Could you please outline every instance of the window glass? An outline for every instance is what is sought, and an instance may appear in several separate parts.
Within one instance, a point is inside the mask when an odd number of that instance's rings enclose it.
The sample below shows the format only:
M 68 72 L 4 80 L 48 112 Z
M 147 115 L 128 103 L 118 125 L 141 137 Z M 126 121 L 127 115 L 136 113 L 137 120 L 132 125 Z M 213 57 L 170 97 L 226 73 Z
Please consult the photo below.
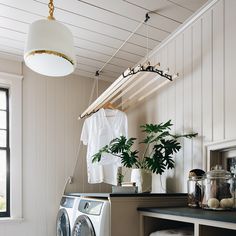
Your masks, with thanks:
M 7 208 L 6 210 L 7 195 L 6 191 L 7 181 L 7 176 L 6 155 L 6 151 L 4 150 L 0 150 L 0 212 L 6 212 Z
M 0 154 L 0 226 L 1 224 L 2 218 L 7 218 L 9 217 L 8 221 L 14 221 L 15 218 L 22 218 L 22 201 L 22 186 L 23 188 L 22 179 L 22 110 L 22 76 L 14 75 L 9 76 L 9 75 L 3 73 L 0 77 L 1 82 L 0 87 L 0 149 L 1 153 Z
M 6 137 L 8 136 L 6 136 L 7 134 L 6 130 L 0 130 L 0 147 L 6 147 L 7 143 Z
M 7 102 L 6 104 L 6 92 L 4 91 L 0 91 L 0 110 L 6 110 L 7 107 L 6 106 Z
M 7 115 L 6 111 L 0 111 L 0 129 L 6 129 L 7 125 L 6 124 L 6 113 Z
M 9 121 L 8 100 L 9 100 L 8 95 L 8 90 L 3 88 L 0 88 L 0 216 L 2 217 L 6 217 L 10 216 L 10 159 L 9 138 L 9 127 L 8 125 Z

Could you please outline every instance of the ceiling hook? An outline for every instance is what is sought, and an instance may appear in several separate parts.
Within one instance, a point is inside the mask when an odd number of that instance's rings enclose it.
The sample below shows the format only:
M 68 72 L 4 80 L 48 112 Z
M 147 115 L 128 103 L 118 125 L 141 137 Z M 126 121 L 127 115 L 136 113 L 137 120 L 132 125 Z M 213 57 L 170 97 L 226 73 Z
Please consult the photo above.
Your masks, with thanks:
M 99 75 L 99 70 L 97 70 L 95 74 L 95 76 L 99 76 L 100 74 Z
M 147 13 L 146 13 L 144 22 L 146 23 L 150 18 L 149 14 Z

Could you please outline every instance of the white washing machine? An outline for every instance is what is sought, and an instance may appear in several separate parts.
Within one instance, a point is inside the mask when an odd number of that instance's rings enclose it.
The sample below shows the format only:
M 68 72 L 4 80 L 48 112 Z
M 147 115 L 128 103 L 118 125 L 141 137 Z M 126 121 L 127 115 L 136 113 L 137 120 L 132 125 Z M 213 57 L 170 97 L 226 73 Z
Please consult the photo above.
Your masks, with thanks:
M 61 200 L 59 210 L 57 215 L 56 226 L 56 230 L 57 236 L 71 236 L 71 234 L 73 227 L 75 219 L 75 214 L 77 211 L 80 199 L 80 197 L 76 196 L 64 195 Z
M 74 225 L 72 232 L 72 236 L 110 236 L 110 203 L 108 200 L 100 199 L 85 198 L 81 198 L 76 215 L 76 217 Z

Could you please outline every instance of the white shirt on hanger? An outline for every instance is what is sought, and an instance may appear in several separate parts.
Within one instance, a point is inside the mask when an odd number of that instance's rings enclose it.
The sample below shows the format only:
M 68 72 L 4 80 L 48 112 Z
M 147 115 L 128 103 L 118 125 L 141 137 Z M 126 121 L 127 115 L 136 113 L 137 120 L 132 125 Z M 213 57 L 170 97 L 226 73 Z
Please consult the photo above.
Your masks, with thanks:
M 108 144 L 115 138 L 119 137 L 122 135 L 127 137 L 128 131 L 127 117 L 125 113 L 118 110 L 104 109 L 102 108 L 97 112 L 90 117 L 85 120 L 82 131 L 81 136 L 81 141 L 83 141 L 84 145 L 87 145 L 87 158 L 88 180 L 89 183 L 99 183 L 103 182 L 114 185 L 117 185 L 117 171 L 119 166 L 121 166 L 120 158 L 110 154 L 103 155 L 101 161 L 99 162 L 92 163 L 92 156 L 99 151 L 99 149 Z

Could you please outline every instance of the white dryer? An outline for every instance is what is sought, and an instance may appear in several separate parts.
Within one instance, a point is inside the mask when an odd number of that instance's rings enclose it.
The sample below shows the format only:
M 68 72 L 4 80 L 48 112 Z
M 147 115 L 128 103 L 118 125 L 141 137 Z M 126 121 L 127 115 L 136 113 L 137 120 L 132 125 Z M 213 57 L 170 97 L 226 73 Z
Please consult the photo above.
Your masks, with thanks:
M 59 210 L 57 215 L 56 226 L 56 235 L 59 236 L 71 236 L 72 229 L 74 224 L 75 217 L 75 213 L 76 213 L 78 208 L 80 197 L 76 196 L 64 195 L 63 196 L 61 200 Z
M 100 199 L 85 198 L 81 198 L 76 215 L 76 217 L 74 225 L 72 232 L 72 236 L 110 236 L 110 203 L 108 200 Z

